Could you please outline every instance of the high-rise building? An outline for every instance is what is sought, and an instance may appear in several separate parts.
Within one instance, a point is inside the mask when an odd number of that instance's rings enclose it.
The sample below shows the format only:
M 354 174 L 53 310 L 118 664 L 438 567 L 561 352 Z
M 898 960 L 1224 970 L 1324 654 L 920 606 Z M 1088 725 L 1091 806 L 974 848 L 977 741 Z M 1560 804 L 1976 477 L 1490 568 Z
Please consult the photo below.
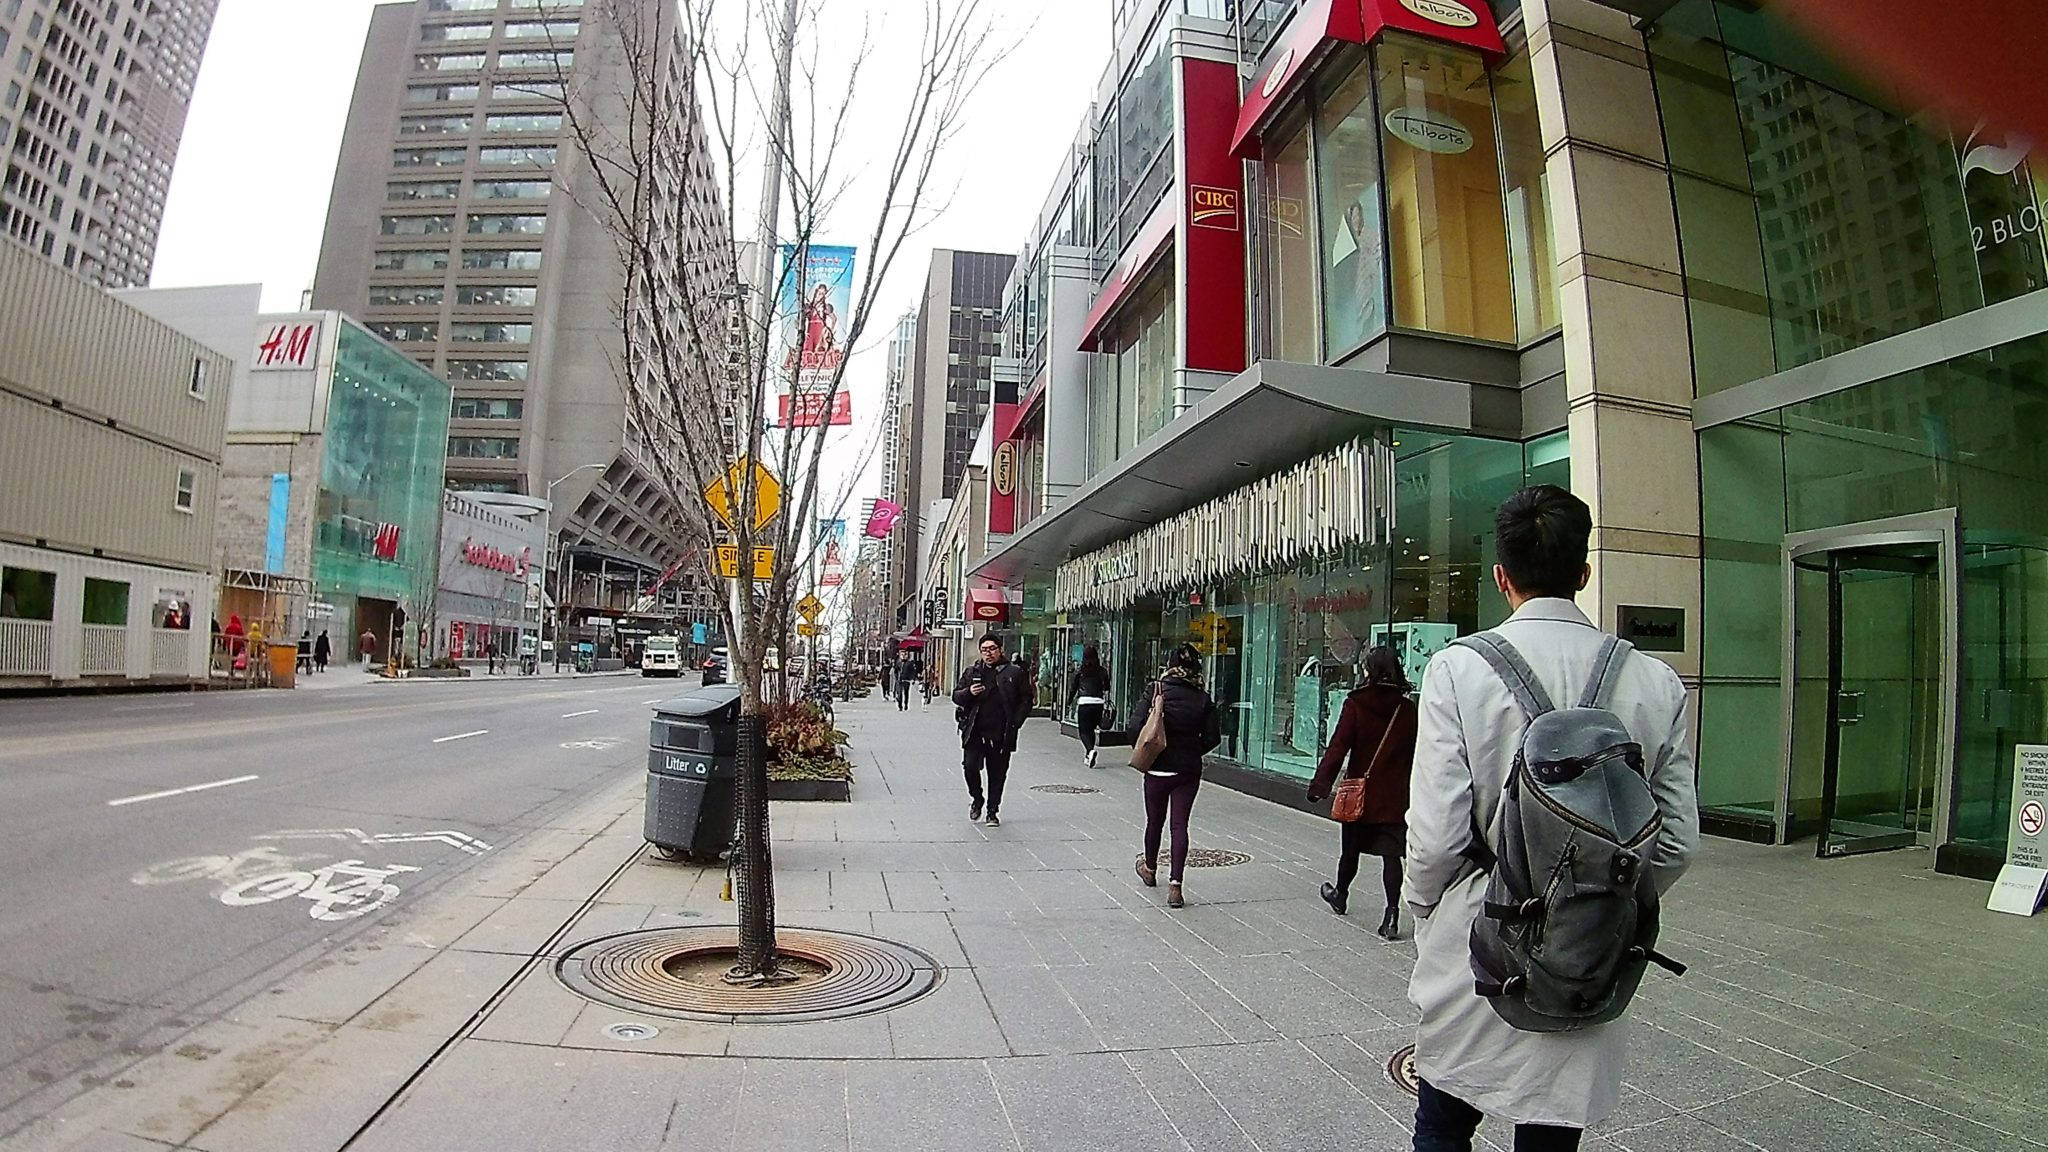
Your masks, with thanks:
M 445 377 L 455 389 L 445 466 L 449 487 L 552 497 L 552 525 L 578 574 L 602 570 L 600 599 L 631 605 L 631 589 L 616 597 L 611 587 L 621 579 L 643 590 L 698 543 L 660 461 L 676 444 L 640 428 L 622 391 L 617 357 L 626 277 L 615 241 L 618 232 L 567 109 L 573 107 L 594 136 L 626 137 L 622 91 L 661 91 L 661 122 L 677 139 L 652 162 L 673 164 L 645 206 L 651 242 L 674 248 L 674 261 L 731 284 L 733 253 L 684 68 L 652 78 L 634 73 L 623 42 L 675 19 L 657 0 L 586 6 L 578 0 L 415 0 L 374 10 L 345 132 L 313 293 L 313 307 L 344 309 Z
M 880 491 L 881 499 L 907 507 L 909 442 L 905 433 L 911 422 L 907 389 L 910 353 L 916 339 L 917 323 L 915 314 L 907 313 L 899 317 L 889 340 L 883 413 L 883 462 Z M 910 569 L 902 532 L 894 532 L 875 549 L 874 584 L 878 600 L 887 607 L 888 627 L 894 628 L 894 609 L 908 594 L 901 585 L 901 576 Z
M 0 138 L 7 150 L 4 181 L 0 181 L 0 231 L 103 287 L 118 288 L 148 283 L 169 183 L 218 0 L 0 1 Z
M 906 361 L 908 451 L 903 503 L 909 511 L 901 535 L 899 570 L 907 574 L 906 598 L 916 591 L 915 563 L 919 534 L 933 526 L 919 523 L 933 501 L 951 498 L 959 488 L 977 434 L 993 402 L 1015 402 L 1016 396 L 996 396 L 994 362 L 1001 353 L 1003 290 L 1016 258 L 1013 254 L 934 249 Z

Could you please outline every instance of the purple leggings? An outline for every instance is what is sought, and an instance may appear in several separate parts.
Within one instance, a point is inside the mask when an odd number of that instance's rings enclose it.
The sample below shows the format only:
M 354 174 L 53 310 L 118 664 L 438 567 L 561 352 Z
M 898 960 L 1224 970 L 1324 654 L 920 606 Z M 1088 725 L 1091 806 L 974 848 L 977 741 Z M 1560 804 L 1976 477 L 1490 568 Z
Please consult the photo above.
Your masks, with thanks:
M 1169 776 L 1147 775 L 1144 780 L 1144 793 L 1147 815 L 1144 845 L 1144 858 L 1149 866 L 1155 866 L 1159 852 L 1162 828 L 1170 824 L 1171 836 L 1169 882 L 1181 883 L 1188 851 L 1188 824 L 1191 811 L 1201 780 L 1199 772 L 1184 772 Z

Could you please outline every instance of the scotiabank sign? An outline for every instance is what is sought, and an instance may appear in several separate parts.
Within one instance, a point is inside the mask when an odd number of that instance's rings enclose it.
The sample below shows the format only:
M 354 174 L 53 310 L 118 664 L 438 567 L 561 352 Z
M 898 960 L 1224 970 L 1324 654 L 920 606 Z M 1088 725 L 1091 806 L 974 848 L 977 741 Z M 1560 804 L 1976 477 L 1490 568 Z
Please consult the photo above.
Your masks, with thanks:
M 530 548 L 522 548 L 517 556 L 465 538 L 462 545 L 462 558 L 467 564 L 522 577 L 527 574 L 530 562 Z

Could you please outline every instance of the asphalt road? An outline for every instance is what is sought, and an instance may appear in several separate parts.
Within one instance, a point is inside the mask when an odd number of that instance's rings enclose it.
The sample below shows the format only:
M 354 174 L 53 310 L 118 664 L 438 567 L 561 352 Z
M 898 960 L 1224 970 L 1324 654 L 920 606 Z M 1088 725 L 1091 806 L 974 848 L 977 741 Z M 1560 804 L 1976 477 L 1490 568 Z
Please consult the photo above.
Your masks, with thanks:
M 14 1132 L 186 1028 L 216 1017 L 290 973 L 331 955 L 357 933 L 644 765 L 648 704 L 692 684 L 627 677 L 402 684 L 365 682 L 338 689 L 0 700 L 0 1146 Z M 358 860 L 361 873 L 319 871 Z

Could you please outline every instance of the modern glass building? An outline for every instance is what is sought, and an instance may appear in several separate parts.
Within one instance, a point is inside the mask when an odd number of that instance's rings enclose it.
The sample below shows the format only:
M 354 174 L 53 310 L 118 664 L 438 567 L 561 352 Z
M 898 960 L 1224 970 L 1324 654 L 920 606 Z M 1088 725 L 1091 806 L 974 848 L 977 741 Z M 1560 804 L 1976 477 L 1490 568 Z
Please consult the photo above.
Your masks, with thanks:
M 1273 796 L 1297 795 L 1366 646 L 1401 646 L 1413 677 L 1441 644 L 1506 615 L 1490 579 L 1492 507 L 1525 482 L 1565 483 L 1594 508 L 1593 577 L 1580 606 L 1674 667 L 1694 689 L 1702 798 L 1712 832 L 1813 846 L 1822 856 L 1917 844 L 1944 869 L 1984 876 L 2003 859 L 2015 745 L 2042 741 L 2046 644 L 2029 628 L 2048 591 L 2048 503 L 2041 499 L 2048 271 L 2039 197 L 2048 166 L 2022 142 L 1950 127 L 1882 87 L 1854 77 L 1752 5 L 1720 0 L 1522 7 L 1510 0 L 1306 0 L 1297 4 L 1138 3 L 1120 6 L 1116 58 L 1011 278 L 1005 348 L 1027 380 L 1009 436 L 1021 502 L 973 578 L 1022 593 L 1025 649 L 1100 647 L 1128 703 L 1172 643 L 1197 643 L 1229 720 L 1218 776 Z

